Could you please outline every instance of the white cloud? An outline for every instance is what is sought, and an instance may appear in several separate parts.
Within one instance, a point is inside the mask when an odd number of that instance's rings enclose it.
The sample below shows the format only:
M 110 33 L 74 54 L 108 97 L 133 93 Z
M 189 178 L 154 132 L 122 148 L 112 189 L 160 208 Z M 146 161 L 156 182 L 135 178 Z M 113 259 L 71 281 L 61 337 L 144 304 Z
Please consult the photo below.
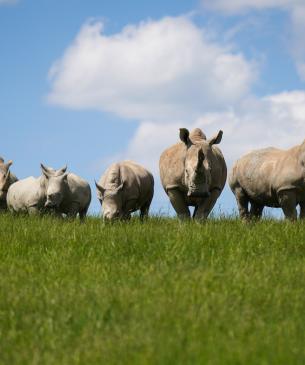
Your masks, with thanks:
M 278 9 L 286 11 L 289 13 L 292 25 L 292 38 L 291 51 L 296 65 L 296 69 L 302 81 L 305 81 L 305 36 L 304 38 L 305 30 L 305 0 L 225 0 L 216 0 L 212 1 L 208 0 L 201 0 L 204 7 L 211 10 L 218 11 L 228 14 L 238 14 L 253 10 Z
M 305 92 L 297 91 L 293 92 L 286 92 L 259 99 L 255 98 L 248 98 L 235 108 L 228 111 L 210 113 L 206 113 L 196 120 L 187 124 L 175 123 L 166 123 L 161 126 L 157 123 L 145 122 L 141 123 L 126 151 L 122 154 L 122 158 L 134 159 L 148 167 L 157 175 L 159 157 L 164 149 L 179 141 L 179 127 L 186 127 L 190 129 L 198 127 L 202 128 L 208 137 L 213 135 L 220 129 L 224 130 L 223 140 L 220 145 L 229 166 L 238 158 L 249 150 L 271 146 L 282 148 L 288 148 L 302 142 L 305 137 Z
M 197 117 L 208 110 L 225 108 L 229 105 L 234 105 L 247 94 L 256 76 L 256 66 L 245 59 L 242 54 L 233 52 L 229 46 L 225 47 L 210 40 L 203 29 L 197 27 L 189 18 L 183 16 L 174 18 L 169 17 L 156 21 L 148 21 L 125 27 L 120 33 L 108 36 L 104 34 L 102 23 L 97 22 L 84 25 L 73 43 L 66 51 L 61 59 L 54 64 L 50 72 L 52 88 L 49 98 L 50 103 L 72 108 L 91 108 L 111 112 L 126 118 L 157 121 L 172 119 L 184 120 Z

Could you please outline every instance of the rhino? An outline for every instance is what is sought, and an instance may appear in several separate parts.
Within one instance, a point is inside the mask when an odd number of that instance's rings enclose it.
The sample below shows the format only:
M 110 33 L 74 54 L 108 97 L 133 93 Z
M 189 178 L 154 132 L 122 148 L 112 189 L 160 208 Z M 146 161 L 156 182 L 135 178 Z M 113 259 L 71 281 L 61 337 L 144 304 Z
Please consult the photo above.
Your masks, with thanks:
M 129 219 L 132 212 L 139 210 L 141 219 L 148 215 L 148 213 L 154 192 L 154 179 L 152 174 L 142 166 L 132 161 L 122 161 L 111 165 L 105 172 L 100 179 L 98 183 L 96 181 L 97 195 L 99 200 L 103 208 L 103 218 L 107 220 L 122 219 Z
M 89 184 L 80 177 L 72 173 L 66 173 L 67 167 L 56 170 L 41 164 L 42 175 L 38 178 L 30 177 L 18 181 L 10 186 L 7 195 L 7 201 L 8 207 L 11 212 L 22 212 L 30 214 L 39 214 L 49 212 L 53 212 L 59 215 L 65 214 L 69 217 L 74 218 L 79 214 L 80 220 L 84 219 L 87 213 L 88 208 L 91 201 L 91 190 Z
M 165 191 L 169 198 L 171 203 L 179 218 L 190 218 L 190 213 L 189 206 L 195 207 L 193 215 L 194 219 L 204 219 L 208 217 L 218 198 L 225 185 L 227 174 L 227 169 L 225 160 L 219 148 L 214 145 L 221 143 L 223 132 L 219 131 L 214 137 L 207 139 L 205 135 L 201 129 L 197 128 L 190 132 L 185 128 L 180 128 L 180 142 L 166 149 L 161 155 L 159 165 L 161 182 Z
M 271 207 L 282 208 L 285 218 L 295 220 L 297 216 L 296 206 L 300 205 L 300 217 L 305 218 L 305 141 L 301 144 L 286 150 L 284 150 L 272 147 L 251 151 L 235 162 L 229 177 L 229 185 L 236 199 L 240 216 L 242 219 L 261 218 L 265 206 Z
M 10 186 L 11 185 L 18 180 L 16 176 L 11 172 L 10 171 L 10 167 L 13 163 L 13 161 L 9 160 L 6 164 L 3 159 L 4 158 L 0 157 L 0 211 L 2 210 L 6 210 L 7 208 L 6 198 L 7 196 L 7 192 Z

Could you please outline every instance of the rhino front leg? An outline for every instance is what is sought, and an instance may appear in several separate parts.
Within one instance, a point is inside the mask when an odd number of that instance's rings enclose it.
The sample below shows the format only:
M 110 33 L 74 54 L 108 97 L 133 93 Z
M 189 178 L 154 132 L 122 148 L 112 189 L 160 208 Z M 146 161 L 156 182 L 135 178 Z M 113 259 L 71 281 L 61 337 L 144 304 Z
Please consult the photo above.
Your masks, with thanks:
M 240 218 L 247 220 L 249 217 L 249 212 L 248 207 L 249 209 L 249 199 L 247 195 L 244 190 L 240 187 L 239 187 L 234 190 L 234 193 L 236 200 L 240 216 Z
M 195 209 L 193 217 L 195 219 L 206 219 L 210 213 L 214 206 L 221 192 L 220 189 L 216 189 L 212 190 L 209 197 L 207 198 Z
M 71 219 L 75 219 L 76 217 L 79 212 L 80 208 L 80 204 L 77 202 L 72 202 L 69 208 L 67 213 L 67 217 Z
M 296 195 L 295 191 L 291 190 L 283 190 L 278 193 L 279 201 L 283 211 L 286 219 L 295 220 L 297 219 L 296 200 Z
M 262 217 L 262 213 L 263 213 L 264 206 L 254 202 L 251 202 L 250 214 L 250 218 L 254 218 L 259 219 Z
M 171 189 L 167 192 L 171 203 L 179 218 L 182 219 L 186 219 L 190 218 L 190 212 L 183 193 L 177 189 Z
M 305 202 L 301 202 L 300 205 L 300 219 L 305 219 Z

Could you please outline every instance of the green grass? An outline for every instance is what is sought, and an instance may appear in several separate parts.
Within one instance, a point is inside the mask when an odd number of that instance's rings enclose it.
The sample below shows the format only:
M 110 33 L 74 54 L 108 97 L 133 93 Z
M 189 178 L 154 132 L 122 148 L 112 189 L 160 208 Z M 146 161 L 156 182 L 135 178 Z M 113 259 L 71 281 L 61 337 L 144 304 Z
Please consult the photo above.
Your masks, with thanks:
M 235 219 L 211 220 L 206 223 L 187 222 L 181 223 L 174 219 L 152 218 L 142 224 L 137 218 L 128 223 L 104 224 L 97 218 L 91 218 L 84 224 L 47 218 L 12 217 L 8 215 L 0 215 L 0 364 L 184 364 L 248 364 L 264 364 L 289 365 L 305 363 L 305 222 L 292 223 L 267 220 L 259 223 L 245 224 Z

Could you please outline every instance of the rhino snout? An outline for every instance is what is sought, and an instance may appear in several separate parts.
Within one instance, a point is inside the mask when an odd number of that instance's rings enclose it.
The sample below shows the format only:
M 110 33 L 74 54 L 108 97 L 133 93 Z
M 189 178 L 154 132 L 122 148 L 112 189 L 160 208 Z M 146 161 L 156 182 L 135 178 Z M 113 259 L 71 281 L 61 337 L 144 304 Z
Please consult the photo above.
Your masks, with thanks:
M 114 220 L 119 218 L 120 216 L 120 212 L 118 211 L 114 211 L 116 212 L 106 212 L 103 214 L 103 218 L 106 220 Z
M 47 194 L 47 199 L 45 203 L 45 207 L 51 208 L 56 207 L 59 205 L 59 195 L 57 194 L 49 194 L 48 196 Z

